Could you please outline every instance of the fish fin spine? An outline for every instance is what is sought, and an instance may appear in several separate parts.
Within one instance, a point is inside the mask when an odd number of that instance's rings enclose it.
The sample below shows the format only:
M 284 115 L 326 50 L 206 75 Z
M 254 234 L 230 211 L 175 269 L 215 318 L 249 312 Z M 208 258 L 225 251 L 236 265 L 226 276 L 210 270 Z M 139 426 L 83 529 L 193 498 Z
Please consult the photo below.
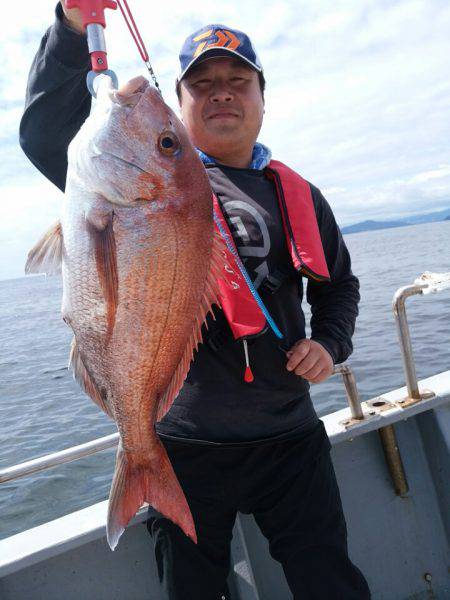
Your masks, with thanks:
M 217 304 L 220 308 L 218 279 L 219 281 L 223 268 L 223 256 L 221 253 L 224 247 L 224 243 L 220 235 L 215 232 L 214 235 L 212 252 L 210 262 L 210 268 L 206 278 L 203 296 L 201 300 L 199 309 L 194 322 L 191 334 L 182 357 L 167 388 L 161 396 L 158 405 L 156 418 L 156 422 L 160 421 L 169 410 L 178 394 L 185 380 L 189 370 L 190 364 L 194 356 L 194 352 L 202 341 L 201 327 L 205 323 L 209 311 L 214 316 L 212 309 L 212 304 Z
M 197 543 L 197 538 L 193 518 L 188 504 L 163 445 L 158 439 L 156 447 L 152 449 L 152 458 L 148 462 L 140 464 L 133 461 L 133 455 L 124 451 L 121 442 L 118 448 L 116 462 L 116 468 L 113 479 L 109 501 L 107 523 L 107 538 L 110 548 L 114 550 L 127 524 L 142 506 L 146 502 L 163 515 L 179 526 L 187 536 Z
M 29 252 L 25 268 L 25 274 L 38 273 L 44 273 L 48 275 L 52 275 L 61 273 L 61 268 L 63 256 L 63 249 L 64 247 L 61 223 L 59 221 L 52 226 Z
M 74 378 L 78 383 L 85 393 L 89 395 L 92 400 L 109 416 L 114 419 L 114 414 L 104 394 L 101 393 L 96 384 L 89 373 L 81 356 L 79 350 L 75 336 L 72 341 L 69 361 L 69 365 L 72 369 Z

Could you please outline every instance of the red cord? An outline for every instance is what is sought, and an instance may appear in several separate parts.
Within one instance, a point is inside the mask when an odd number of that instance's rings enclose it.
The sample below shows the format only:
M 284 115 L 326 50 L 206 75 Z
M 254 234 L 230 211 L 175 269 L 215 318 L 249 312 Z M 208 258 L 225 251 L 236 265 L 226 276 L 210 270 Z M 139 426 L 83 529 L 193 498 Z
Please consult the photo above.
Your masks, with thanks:
M 135 42 L 139 52 L 144 62 L 149 62 L 149 57 L 145 45 L 142 39 L 130 9 L 128 5 L 127 0 L 117 0 L 117 3 L 121 11 L 130 32 Z M 122 5 L 122 1 L 124 5 L 127 13 L 127 15 Z

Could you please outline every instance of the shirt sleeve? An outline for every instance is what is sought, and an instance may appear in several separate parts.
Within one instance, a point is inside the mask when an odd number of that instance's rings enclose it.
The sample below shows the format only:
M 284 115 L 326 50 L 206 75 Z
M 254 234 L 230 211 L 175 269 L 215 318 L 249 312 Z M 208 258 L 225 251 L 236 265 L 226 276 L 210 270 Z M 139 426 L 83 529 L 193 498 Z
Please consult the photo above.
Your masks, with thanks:
M 86 75 L 90 68 L 90 60 L 86 35 L 77 33 L 64 24 L 62 7 L 58 2 L 55 12 L 56 16 L 54 24 L 49 28 L 43 37 L 36 55 L 32 63 L 28 79 L 24 111 L 20 124 L 19 141 L 23 150 L 32 163 L 51 181 L 63 191 L 65 187 L 67 168 L 67 148 L 89 114 L 91 106 L 91 96 L 86 85 Z
M 319 190 L 311 185 L 312 194 L 314 203 L 323 247 L 331 281 L 325 282 L 308 279 L 307 286 L 307 300 L 311 307 L 311 338 L 325 347 L 332 357 L 335 364 L 344 362 L 351 354 L 353 350 L 352 339 L 358 314 L 358 304 L 360 300 L 359 287 L 359 279 L 352 273 L 350 255 L 343 239 L 342 234 L 329 204 Z

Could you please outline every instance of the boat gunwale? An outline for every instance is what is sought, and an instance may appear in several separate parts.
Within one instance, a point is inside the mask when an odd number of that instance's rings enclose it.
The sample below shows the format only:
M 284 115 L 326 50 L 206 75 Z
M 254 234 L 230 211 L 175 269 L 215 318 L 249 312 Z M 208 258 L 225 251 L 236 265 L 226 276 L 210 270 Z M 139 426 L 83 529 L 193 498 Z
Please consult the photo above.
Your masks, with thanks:
M 16 534 L 0 541 L 0 577 L 6 576 L 105 536 L 108 499 Z M 403 408 L 397 403 L 405 397 L 406 386 L 388 392 L 362 403 L 363 409 L 368 408 L 375 413 L 349 427 L 344 426 L 343 422 L 352 418 L 349 406 L 321 417 L 332 445 L 336 445 L 414 416 L 421 413 L 450 404 L 450 369 L 420 381 L 420 387 L 432 390 L 436 395 Z M 148 507 L 143 507 L 130 522 L 129 527 L 147 520 Z M 388 408 L 377 409 L 368 403 L 381 398 L 391 403 Z

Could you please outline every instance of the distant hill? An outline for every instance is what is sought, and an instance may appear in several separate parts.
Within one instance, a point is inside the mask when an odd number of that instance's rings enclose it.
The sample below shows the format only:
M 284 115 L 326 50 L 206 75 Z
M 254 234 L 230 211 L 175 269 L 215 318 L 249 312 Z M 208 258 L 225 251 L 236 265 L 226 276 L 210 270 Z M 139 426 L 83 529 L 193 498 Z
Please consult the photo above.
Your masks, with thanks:
M 402 221 L 387 221 L 385 222 L 381 221 L 368 220 L 352 225 L 341 228 L 342 233 L 353 233 L 363 231 L 375 230 L 388 228 L 392 228 L 405 226 L 410 224 Z
M 438 211 L 431 213 L 417 215 L 413 215 L 405 218 L 393 221 L 384 221 L 368 220 L 347 226 L 341 228 L 342 233 L 346 234 L 358 232 L 375 230 L 413 225 L 429 222 L 436 222 L 446 220 L 450 220 L 450 208 L 442 211 Z
M 446 220 L 450 215 L 450 208 L 444 210 L 425 214 L 415 215 L 406 217 L 401 221 L 406 221 L 411 224 L 439 221 Z

